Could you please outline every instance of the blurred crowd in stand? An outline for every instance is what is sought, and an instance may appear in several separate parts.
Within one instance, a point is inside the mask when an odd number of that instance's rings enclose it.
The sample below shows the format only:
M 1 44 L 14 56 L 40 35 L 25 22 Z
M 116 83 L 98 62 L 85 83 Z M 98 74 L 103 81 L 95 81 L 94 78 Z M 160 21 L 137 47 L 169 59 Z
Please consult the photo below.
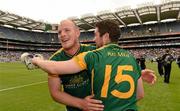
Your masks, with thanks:
M 10 51 L 0 50 L 0 62 L 13 62 L 20 61 L 20 57 L 22 53 L 25 53 L 22 51 Z M 46 60 L 47 59 L 48 59 L 52 53 L 48 52 L 29 52 L 27 53 L 36 54 L 42 54 Z
M 128 50 L 137 58 L 140 58 L 138 57 L 143 55 L 143 57 L 144 55 L 147 60 L 154 60 L 158 57 L 163 55 L 164 53 L 165 55 L 166 50 L 169 50 L 171 54 L 172 54 L 174 58 L 177 58 L 179 54 L 180 56 L 180 48 L 157 48 L 151 49 L 153 48 L 149 49 L 144 48 L 142 49 L 132 49 Z

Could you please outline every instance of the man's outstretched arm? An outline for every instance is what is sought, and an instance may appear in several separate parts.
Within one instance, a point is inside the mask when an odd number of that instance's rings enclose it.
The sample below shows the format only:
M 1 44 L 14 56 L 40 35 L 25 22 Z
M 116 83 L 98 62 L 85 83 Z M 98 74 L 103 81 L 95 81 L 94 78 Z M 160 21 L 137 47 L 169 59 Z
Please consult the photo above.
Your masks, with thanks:
M 83 67 L 79 67 L 81 66 L 77 64 L 75 60 L 72 59 L 67 61 L 55 61 L 45 60 L 38 58 L 33 58 L 32 61 L 32 63 L 40 68 L 44 71 L 50 74 L 60 75 L 61 74 L 72 74 L 82 71 L 80 70 L 85 70 L 81 68 Z

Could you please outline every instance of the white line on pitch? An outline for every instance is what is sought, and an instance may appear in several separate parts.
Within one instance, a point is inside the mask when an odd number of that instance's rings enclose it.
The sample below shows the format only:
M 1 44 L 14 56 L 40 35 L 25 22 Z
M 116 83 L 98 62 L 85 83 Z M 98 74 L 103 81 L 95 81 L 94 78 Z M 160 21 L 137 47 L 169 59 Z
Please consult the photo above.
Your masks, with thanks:
M 13 87 L 2 89 L 0 89 L 0 92 L 14 89 L 22 88 L 28 86 L 30 86 L 40 84 L 48 82 L 46 81 L 41 81 L 43 82 L 38 82 L 24 85 Z

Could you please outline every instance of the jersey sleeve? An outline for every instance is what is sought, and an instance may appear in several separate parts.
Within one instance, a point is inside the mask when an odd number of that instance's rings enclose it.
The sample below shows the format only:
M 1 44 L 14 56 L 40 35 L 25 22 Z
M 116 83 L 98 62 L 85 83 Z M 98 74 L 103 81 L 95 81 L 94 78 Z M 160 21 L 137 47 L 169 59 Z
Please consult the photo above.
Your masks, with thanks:
M 90 52 L 84 52 L 74 57 L 73 58 L 74 61 L 80 66 L 82 70 L 86 70 L 85 69 L 87 70 L 92 69 L 92 62 L 94 61 L 93 58 L 93 52 L 89 51 Z
M 87 53 L 88 52 L 83 52 L 85 53 L 81 53 L 76 56 L 73 57 L 73 60 L 79 65 L 82 70 L 87 69 L 87 65 L 85 60 L 84 59 Z

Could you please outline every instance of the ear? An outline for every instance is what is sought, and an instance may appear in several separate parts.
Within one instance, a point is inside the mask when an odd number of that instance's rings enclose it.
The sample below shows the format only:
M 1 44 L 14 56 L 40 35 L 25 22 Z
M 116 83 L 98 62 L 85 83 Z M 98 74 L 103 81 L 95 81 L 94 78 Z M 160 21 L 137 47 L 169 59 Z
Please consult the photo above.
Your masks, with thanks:
M 109 33 L 105 33 L 103 36 L 103 43 L 106 44 L 110 42 Z
M 79 39 L 80 36 L 80 31 L 77 27 L 76 32 L 77 35 Z

